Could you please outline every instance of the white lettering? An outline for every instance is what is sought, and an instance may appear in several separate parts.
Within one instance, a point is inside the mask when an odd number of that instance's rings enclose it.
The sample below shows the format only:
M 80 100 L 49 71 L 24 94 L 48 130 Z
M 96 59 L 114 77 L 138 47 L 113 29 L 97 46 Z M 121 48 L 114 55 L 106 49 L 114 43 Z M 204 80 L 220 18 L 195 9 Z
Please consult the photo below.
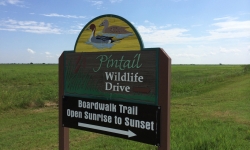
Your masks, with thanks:
M 116 85 L 109 82 L 105 82 L 105 90 L 107 91 L 111 91 L 109 90 L 113 91 L 120 92 L 126 91 L 124 92 L 130 92 L 130 87 L 129 86 L 125 86 L 121 85 L 118 83 L 116 83 Z
M 67 110 L 67 116 L 73 118 L 82 118 L 82 112 L 80 111 L 76 111 L 68 109 Z
M 121 104 L 119 104 L 119 109 L 120 107 L 119 111 L 120 109 L 120 113 L 125 113 L 131 115 L 138 115 L 138 106 L 125 106 Z
M 103 113 L 99 114 L 93 113 L 88 113 L 90 112 L 86 111 L 84 113 L 84 119 L 88 120 L 99 121 L 103 122 L 112 123 L 112 116 L 106 115 L 101 114 Z
M 105 77 L 108 82 L 108 80 L 112 81 L 116 81 L 131 82 L 143 82 L 143 76 L 138 76 L 138 72 L 134 73 L 136 74 L 129 72 L 125 72 L 122 74 L 119 72 L 105 72 Z
M 109 82 L 104 82 L 106 83 L 105 90 L 111 90 L 112 88 L 112 84 Z M 109 84 L 109 89 L 108 87 Z
M 142 79 L 143 81 L 143 76 L 139 76 L 138 79 L 139 82 L 143 82 Z
M 114 72 L 105 72 L 106 76 L 106 80 L 109 80 L 109 78 L 112 82 L 113 78 Z
M 131 119 L 127 117 L 125 117 L 125 126 L 131 126 L 129 127 L 139 128 L 143 129 L 150 130 L 154 131 L 154 123 L 153 121 L 149 122 L 151 121 L 145 121 L 141 120 Z

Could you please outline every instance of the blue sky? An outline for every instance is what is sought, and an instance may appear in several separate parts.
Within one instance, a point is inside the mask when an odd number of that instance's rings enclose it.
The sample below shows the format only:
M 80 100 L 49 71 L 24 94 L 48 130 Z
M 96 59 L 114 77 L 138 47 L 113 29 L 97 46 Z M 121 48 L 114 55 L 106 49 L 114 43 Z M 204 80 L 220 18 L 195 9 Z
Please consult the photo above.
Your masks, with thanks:
M 82 29 L 90 20 L 101 15 L 108 14 L 114 14 L 123 17 L 132 23 L 141 35 L 145 48 L 160 47 L 164 49 L 172 59 L 172 64 L 250 64 L 250 0 L 150 0 L 59 0 L 0 0 L 0 63 L 58 63 L 58 58 L 64 50 L 73 50 L 78 35 Z

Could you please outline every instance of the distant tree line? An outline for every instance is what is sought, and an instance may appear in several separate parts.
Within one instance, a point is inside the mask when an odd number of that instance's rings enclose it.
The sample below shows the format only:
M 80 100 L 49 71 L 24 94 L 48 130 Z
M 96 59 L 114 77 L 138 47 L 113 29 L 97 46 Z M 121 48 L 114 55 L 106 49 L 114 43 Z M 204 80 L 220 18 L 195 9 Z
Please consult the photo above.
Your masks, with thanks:
M 35 63 L 31 62 L 29 63 L 0 63 L 1 64 L 44 64 L 42 65 L 49 64 L 47 65 L 52 64 L 59 64 L 57 63 Z

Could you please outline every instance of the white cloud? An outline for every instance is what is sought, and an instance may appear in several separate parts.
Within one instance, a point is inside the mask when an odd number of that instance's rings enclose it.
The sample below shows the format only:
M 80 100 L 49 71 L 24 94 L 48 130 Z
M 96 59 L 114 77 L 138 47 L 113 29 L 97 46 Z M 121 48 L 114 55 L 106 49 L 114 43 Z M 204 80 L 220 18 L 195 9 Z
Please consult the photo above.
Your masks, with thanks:
M 12 29 L 0 28 L 0 30 L 7 31 L 16 31 L 16 29 Z
M 145 20 L 144 23 L 151 25 L 149 26 L 154 26 L 154 23 L 151 22 L 147 20 Z
M 1 2 L 0 0 L 0 5 L 1 5 L 5 6 L 9 4 L 12 5 L 18 6 L 21 7 L 25 7 L 25 5 L 23 5 L 23 1 L 19 0 L 2 0 Z
M 45 52 L 45 57 L 48 58 L 53 58 L 55 56 L 52 56 L 50 52 Z
M 148 27 L 140 25 L 140 26 L 137 27 L 137 28 L 139 32 L 140 33 L 145 34 L 154 32 L 156 29 L 156 27 L 151 27 L 153 26 Z
M 250 20 L 243 21 L 233 20 L 224 20 L 220 18 L 218 18 L 214 20 L 219 20 L 219 22 L 212 23 L 211 26 L 215 29 L 211 30 L 207 30 L 207 35 L 196 36 L 192 35 L 192 30 L 196 30 L 194 29 L 191 30 L 187 28 L 168 28 L 172 26 L 170 25 L 164 27 L 162 26 L 151 25 L 145 26 L 147 25 L 139 25 L 138 24 L 137 29 L 141 35 L 144 41 L 147 42 L 159 44 L 188 44 L 192 42 L 198 42 L 202 43 L 213 40 L 213 41 L 217 40 L 226 39 L 249 38 L 250 36 Z M 144 22 L 148 24 L 154 24 L 149 21 L 145 20 Z
M 211 55 L 216 55 L 218 53 L 214 52 L 210 52 Z
M 91 1 L 92 5 L 102 5 L 103 3 L 103 1 L 95 1 L 93 0 Z
M 201 24 L 193 24 L 195 25 L 191 25 L 191 27 L 199 27 L 203 25 Z
M 70 27 L 72 28 L 67 31 L 66 32 L 66 33 L 71 34 L 79 34 L 81 30 L 82 30 L 85 25 L 86 24 L 79 23 L 76 25 Z
M 115 3 L 120 2 L 123 0 L 110 0 L 111 3 Z
M 193 34 L 193 28 L 179 28 L 175 26 L 175 28 L 171 27 L 165 28 L 161 28 L 161 26 L 155 26 L 157 25 L 149 26 L 141 25 L 137 26 L 137 30 L 138 30 L 144 42 L 150 45 L 150 47 L 158 46 L 163 47 L 172 59 L 177 62 L 184 63 L 188 62 L 196 64 L 203 63 L 201 64 L 211 63 L 211 59 L 215 63 L 228 63 L 226 62 L 235 63 L 242 63 L 248 61 L 249 63 L 249 59 L 244 58 L 244 56 L 249 56 L 250 52 L 250 47 L 249 42 L 243 42 L 250 38 L 249 30 L 248 21 L 241 21 L 237 20 L 231 21 L 226 20 L 221 20 L 215 22 L 211 24 L 214 29 L 213 30 L 207 31 L 207 35 L 197 35 L 197 29 L 195 32 L 196 35 Z M 230 62 L 232 57 L 236 58 L 240 61 L 234 62 Z M 230 42 L 235 40 L 235 45 Z M 246 47 L 248 49 L 246 52 Z M 240 58 L 243 56 L 242 60 Z M 203 28 L 206 26 L 202 26 Z M 244 40 L 241 39 L 244 38 Z
M 213 31 L 225 32 L 236 31 L 237 31 L 241 30 L 239 31 L 248 31 L 250 34 L 250 20 L 248 21 L 232 21 L 220 22 L 212 24 L 212 25 L 217 27 L 219 28 Z
M 0 5 L 5 5 L 9 4 L 16 5 L 20 3 L 22 3 L 22 1 L 18 0 L 2 0 L 0 3 Z
M 138 26 L 137 28 L 143 39 L 143 41 L 148 42 L 160 44 L 177 43 L 180 41 L 183 41 L 188 40 L 188 36 L 184 33 L 188 31 L 187 29 L 179 28 L 165 29 L 165 30 L 160 28 L 156 26 L 148 26 L 150 27 L 142 26 Z
M 187 45 L 187 48 L 192 49 L 193 47 L 191 45 Z
M 91 4 L 95 6 L 96 5 L 98 5 L 98 6 L 103 4 L 103 1 L 90 0 L 88 1 L 91 3 L 93 3 Z
M 81 30 L 79 29 L 71 29 L 66 32 L 69 34 L 79 34 Z
M 178 57 L 182 57 L 195 58 L 204 57 L 208 55 L 204 53 L 203 54 L 199 54 L 187 53 L 180 53 L 178 54 L 173 54 L 170 56 Z
M 36 53 L 35 52 L 35 51 L 29 48 L 28 47 L 27 51 L 32 54 Z
M 188 0 L 172 0 L 170 1 L 177 2 L 186 1 Z
M 243 38 L 250 37 L 250 20 L 244 21 L 235 21 L 231 20 L 227 21 L 227 20 L 225 21 L 214 23 L 211 25 L 217 27 L 217 29 L 212 30 L 208 31 L 210 35 L 210 36 L 207 37 L 208 40 L 225 39 L 232 38 Z
M 242 51 L 238 49 L 234 49 L 230 48 L 232 49 L 228 49 L 221 47 L 220 48 L 220 52 L 225 53 L 238 53 Z
M 6 0 L 11 4 L 17 4 L 22 2 L 19 0 Z
M 0 30 L 15 31 L 29 32 L 33 33 L 44 34 L 48 33 L 49 34 L 59 34 L 61 33 L 60 29 L 57 28 L 52 26 L 52 24 L 48 23 L 32 21 L 19 21 L 11 19 L 7 19 L 9 20 L 0 21 Z
M 53 58 L 55 56 L 47 55 L 46 54 L 46 58 Z
M 171 24 L 167 24 L 167 25 L 160 26 L 159 28 L 161 29 L 168 28 L 172 26 Z
M 61 15 L 56 13 L 53 13 L 49 14 L 42 14 L 43 16 L 52 17 L 56 17 L 69 18 L 86 18 L 86 16 L 82 16 L 68 15 Z
M 94 7 L 95 5 L 97 9 L 98 9 L 102 8 L 103 2 L 103 1 L 98 0 L 100 1 L 96 0 L 88 0 Z
M 217 21 L 220 20 L 235 20 L 239 18 L 234 17 L 226 16 L 228 17 L 215 18 L 213 19 Z

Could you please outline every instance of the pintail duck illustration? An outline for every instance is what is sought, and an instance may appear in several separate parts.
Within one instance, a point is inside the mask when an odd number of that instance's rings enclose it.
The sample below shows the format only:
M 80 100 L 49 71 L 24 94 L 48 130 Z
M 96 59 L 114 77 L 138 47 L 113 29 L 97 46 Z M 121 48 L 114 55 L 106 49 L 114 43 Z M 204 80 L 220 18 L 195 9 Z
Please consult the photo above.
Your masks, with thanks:
M 126 28 L 130 28 L 129 27 L 125 27 L 113 25 L 114 26 L 109 26 L 109 21 L 105 19 L 99 26 L 99 27 L 104 26 L 104 27 L 101 34 L 105 36 L 111 36 L 116 38 L 119 39 L 127 37 L 133 35 L 133 33 L 126 30 Z
M 100 35 L 95 36 L 96 27 L 95 24 L 91 24 L 87 29 L 88 31 L 89 29 L 93 31 L 92 32 L 87 42 L 86 43 L 86 44 L 90 44 L 99 49 L 106 48 L 110 48 L 115 44 L 113 43 L 122 39 L 114 40 L 113 41 L 113 37 Z
M 102 36 L 99 35 L 95 36 L 96 26 L 93 24 L 92 23 L 89 27 L 90 30 L 91 28 L 92 32 L 90 36 L 89 41 L 89 42 L 94 43 L 113 43 L 114 41 L 112 38 L 114 37 Z
M 104 20 L 99 26 L 100 28 L 100 26 L 104 26 L 103 30 L 101 31 L 104 33 L 108 33 L 121 34 L 132 33 L 130 32 L 125 29 L 129 27 L 114 26 L 109 26 L 109 24 L 108 20 Z

